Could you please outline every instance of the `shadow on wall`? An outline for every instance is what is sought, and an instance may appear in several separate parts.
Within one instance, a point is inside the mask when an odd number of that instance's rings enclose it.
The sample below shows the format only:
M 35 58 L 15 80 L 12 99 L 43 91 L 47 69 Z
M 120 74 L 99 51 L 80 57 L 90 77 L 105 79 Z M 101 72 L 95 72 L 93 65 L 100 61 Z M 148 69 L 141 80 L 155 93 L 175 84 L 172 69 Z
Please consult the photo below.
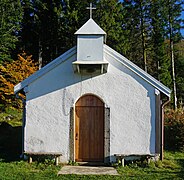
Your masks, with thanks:
M 150 145 L 149 150 L 151 154 L 154 154 L 155 152 L 155 111 L 156 113 L 155 108 L 155 94 L 154 92 L 156 91 L 153 91 L 153 87 L 151 87 L 151 85 L 143 80 L 143 79 L 136 75 L 135 73 L 131 72 L 128 74 L 143 87 L 147 90 L 147 96 L 149 99 L 149 103 L 150 101 L 149 105 L 151 117 L 150 115 L 150 129 L 151 129 L 149 141 L 150 141 Z M 142 112 L 144 112 L 143 110 Z
M 16 127 L 12 127 L 12 126 L 5 122 L 2 122 L 0 125 L 0 159 L 3 161 L 8 162 L 15 161 L 21 158 L 20 157 L 20 156 L 22 148 L 22 127 L 20 126 Z
M 151 129 L 149 141 L 150 141 L 150 145 L 149 150 L 151 154 L 154 153 L 155 153 L 155 92 L 153 87 L 147 82 L 132 71 L 127 68 L 119 63 L 120 62 L 114 62 L 116 61 L 109 60 L 110 63 L 113 63 L 114 66 L 130 76 L 135 81 L 139 83 L 147 92 L 147 97 L 149 98 L 150 102 L 149 106 L 151 115 L 150 119 L 150 123 Z M 135 96 L 138 96 L 138 94 L 135 94 Z M 144 113 L 144 109 L 142 112 Z M 140 104 L 139 109 L 141 106 Z
M 156 147 L 156 112 L 155 108 L 156 110 L 155 103 L 155 94 L 153 95 L 149 95 L 149 94 L 148 92 L 148 97 L 150 97 L 150 101 L 151 117 L 150 121 L 151 127 L 150 142 L 150 153 L 153 154 L 155 153 Z

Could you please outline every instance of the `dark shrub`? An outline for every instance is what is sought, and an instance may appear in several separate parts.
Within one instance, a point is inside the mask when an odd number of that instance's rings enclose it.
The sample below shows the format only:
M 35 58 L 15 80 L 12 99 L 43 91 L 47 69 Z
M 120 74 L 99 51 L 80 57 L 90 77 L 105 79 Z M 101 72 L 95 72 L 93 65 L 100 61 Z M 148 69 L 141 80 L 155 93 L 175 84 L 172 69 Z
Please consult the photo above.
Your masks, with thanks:
M 183 109 L 179 109 L 177 110 L 167 110 L 165 113 L 165 148 L 168 150 L 179 150 L 184 151 L 184 111 Z

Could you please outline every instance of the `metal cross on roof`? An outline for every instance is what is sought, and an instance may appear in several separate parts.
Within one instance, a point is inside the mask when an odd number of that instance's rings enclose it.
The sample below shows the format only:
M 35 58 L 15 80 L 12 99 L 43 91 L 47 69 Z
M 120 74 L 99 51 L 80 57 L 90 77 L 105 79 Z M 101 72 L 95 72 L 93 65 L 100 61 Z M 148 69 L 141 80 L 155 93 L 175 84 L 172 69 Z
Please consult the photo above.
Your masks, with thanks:
M 90 10 L 90 18 L 92 18 L 92 10 L 97 8 L 92 7 L 92 3 L 90 3 L 90 7 L 85 8 Z

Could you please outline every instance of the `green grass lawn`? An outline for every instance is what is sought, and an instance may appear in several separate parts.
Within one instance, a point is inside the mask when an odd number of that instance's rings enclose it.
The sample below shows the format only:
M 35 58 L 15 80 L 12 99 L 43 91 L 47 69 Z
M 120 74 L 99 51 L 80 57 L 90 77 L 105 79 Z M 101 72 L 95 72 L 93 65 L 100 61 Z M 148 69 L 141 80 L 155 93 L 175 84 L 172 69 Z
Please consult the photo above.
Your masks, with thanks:
M 184 179 L 184 153 L 180 152 L 175 152 L 165 151 L 165 158 L 163 162 L 159 161 L 155 163 L 151 162 L 149 165 L 141 164 L 142 165 L 134 163 L 128 166 L 122 167 L 118 166 L 116 167 L 120 175 L 118 176 L 110 176 L 104 175 L 100 176 L 88 175 L 84 176 L 74 175 L 63 175 L 57 176 L 57 172 L 60 170 L 61 166 L 55 166 L 52 161 L 48 161 L 42 162 L 35 161 L 31 164 L 29 164 L 25 161 L 20 160 L 19 156 L 21 152 L 21 113 L 19 112 L 10 111 L 5 113 L 0 113 L 0 180 L 13 180 L 31 179 L 35 180 L 36 179 L 40 180 L 45 179 L 78 179 L 102 179 L 106 180 L 111 179 L 164 179 Z
M 165 152 L 165 159 L 163 162 L 159 162 L 155 163 L 151 162 L 148 166 L 144 167 L 137 166 L 134 164 L 128 166 L 122 167 L 116 167 L 120 175 L 121 176 L 97 175 L 99 176 L 89 175 L 84 176 L 74 175 L 63 175 L 57 176 L 57 173 L 62 166 L 55 166 L 52 161 L 40 162 L 34 162 L 31 164 L 29 164 L 25 161 L 19 161 L 6 162 L 2 159 L 0 163 L 0 179 L 4 180 L 5 179 L 61 179 L 107 179 L 151 179 L 184 179 L 184 154 L 180 152 Z

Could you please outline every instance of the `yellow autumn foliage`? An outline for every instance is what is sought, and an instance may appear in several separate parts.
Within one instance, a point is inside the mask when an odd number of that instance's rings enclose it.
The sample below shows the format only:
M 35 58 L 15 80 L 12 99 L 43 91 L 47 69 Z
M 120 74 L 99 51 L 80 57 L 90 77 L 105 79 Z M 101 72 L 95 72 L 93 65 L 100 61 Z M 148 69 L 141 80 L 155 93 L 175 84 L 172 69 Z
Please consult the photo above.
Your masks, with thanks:
M 37 63 L 34 62 L 31 55 L 29 56 L 24 52 L 18 55 L 18 59 L 11 62 L 6 63 L 2 65 L 0 65 L 0 103 L 2 107 L 2 105 L 5 107 L 9 106 L 20 107 L 20 101 L 18 104 L 15 100 L 14 91 L 14 86 L 20 82 L 28 77 L 36 71 L 38 70 L 38 66 Z

